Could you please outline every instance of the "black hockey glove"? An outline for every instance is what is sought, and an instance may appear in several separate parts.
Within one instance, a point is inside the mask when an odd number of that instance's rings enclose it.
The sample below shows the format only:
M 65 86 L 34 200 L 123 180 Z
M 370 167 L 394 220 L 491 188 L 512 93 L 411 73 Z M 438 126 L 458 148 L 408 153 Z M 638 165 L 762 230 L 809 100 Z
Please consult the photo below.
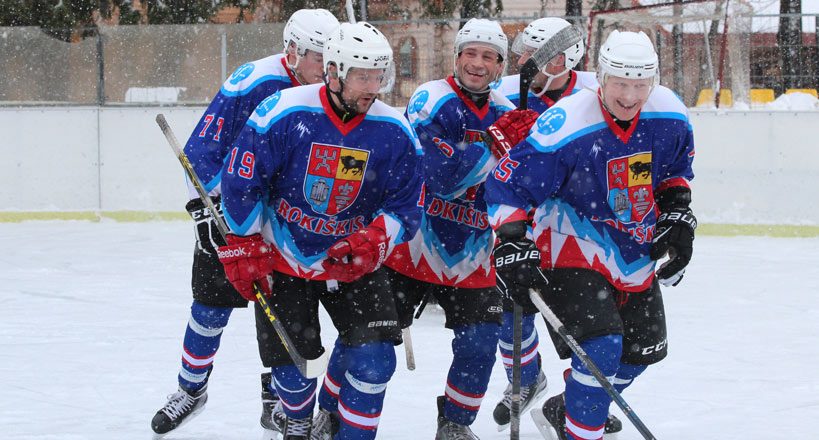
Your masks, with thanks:
M 227 245 L 220 235 L 214 219 L 212 217 L 210 211 L 201 199 L 196 198 L 189 201 L 186 205 L 186 209 L 194 221 L 197 240 L 197 248 L 207 253 L 214 253 L 216 248 Z M 222 216 L 221 202 L 219 196 L 211 199 L 220 216 Z
M 507 223 L 497 230 L 499 241 L 495 247 L 493 253 L 495 264 L 497 283 L 497 289 L 506 297 L 511 299 L 524 308 L 535 308 L 529 297 L 529 288 L 541 289 L 549 283 L 540 268 L 541 259 L 539 251 L 533 241 L 525 237 L 526 227 L 524 221 Z
M 657 261 L 668 253 L 669 259 L 655 272 L 659 282 L 665 286 L 676 286 L 681 280 L 692 255 L 695 232 L 697 221 L 688 205 L 690 201 L 690 191 L 686 188 L 673 188 L 668 190 L 657 199 L 661 212 L 657 222 L 655 234 L 650 253 L 650 258 Z

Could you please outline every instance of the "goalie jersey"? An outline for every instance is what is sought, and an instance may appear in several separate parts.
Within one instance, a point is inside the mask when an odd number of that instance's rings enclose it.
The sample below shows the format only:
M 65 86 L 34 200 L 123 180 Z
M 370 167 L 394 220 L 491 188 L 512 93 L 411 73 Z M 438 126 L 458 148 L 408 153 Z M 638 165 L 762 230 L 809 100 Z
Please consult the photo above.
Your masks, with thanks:
M 468 288 L 490 287 L 495 285 L 495 275 L 491 260 L 494 238 L 486 209 L 483 182 L 498 162 L 483 141 L 484 131 L 502 114 L 511 109 L 511 103 L 495 91 L 491 91 L 488 101 L 480 109 L 464 95 L 453 77 L 421 84 L 410 100 L 406 113 L 419 138 L 424 151 L 422 162 L 425 189 L 422 201 L 423 214 L 419 230 L 410 241 L 399 246 L 385 265 L 409 277 L 431 283 Z
M 494 228 L 508 222 L 526 219 L 527 210 L 535 208 L 533 231 L 536 244 L 542 253 L 542 268 L 581 268 L 594 270 L 604 275 L 613 286 L 623 291 L 638 292 L 647 289 L 653 278 L 655 262 L 648 257 L 658 214 L 654 195 L 672 186 L 686 186 L 693 177 L 694 140 L 686 109 L 677 96 L 665 87 L 657 86 L 627 130 L 620 128 L 603 106 L 595 92 L 584 90 L 562 100 L 539 117 L 526 140 L 512 150 L 487 181 L 487 200 Z
M 570 70 L 568 82 L 566 87 L 559 99 L 569 96 L 585 88 L 596 90 L 599 86 L 594 72 L 580 71 Z M 520 103 L 520 74 L 503 77 L 496 87 L 497 91 L 507 97 L 516 108 Z M 542 113 L 555 104 L 555 101 L 548 97 L 545 93 L 539 97 L 535 96 L 534 92 L 529 90 L 527 103 L 528 108 L 537 112 Z
M 265 99 L 255 110 L 229 153 L 222 169 L 222 200 L 225 219 L 232 233 L 243 236 L 259 233 L 277 249 L 275 270 L 288 275 L 317 280 L 327 280 L 321 263 L 327 258 L 326 250 L 338 241 L 374 222 L 383 227 L 389 239 L 388 252 L 414 235 L 420 220 L 419 200 L 422 181 L 417 171 L 420 149 L 416 135 L 402 114 L 377 99 L 368 112 L 343 123 L 331 107 L 323 83 L 284 90 Z
M 186 145 L 184 150 L 206 190 L 212 197 L 220 193 L 220 171 L 225 157 L 254 109 L 267 97 L 281 90 L 300 85 L 286 64 L 286 54 L 277 54 L 263 59 L 247 63 L 239 67 L 225 81 L 197 124 Z M 189 184 L 189 198 L 199 198 L 197 191 Z

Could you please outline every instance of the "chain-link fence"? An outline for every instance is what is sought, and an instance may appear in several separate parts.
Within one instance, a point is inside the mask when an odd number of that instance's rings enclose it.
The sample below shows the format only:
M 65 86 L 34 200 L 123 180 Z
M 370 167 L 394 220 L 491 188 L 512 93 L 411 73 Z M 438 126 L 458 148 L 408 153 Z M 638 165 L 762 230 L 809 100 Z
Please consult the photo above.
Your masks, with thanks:
M 282 24 L 234 24 L 230 25 L 185 25 L 107 26 L 84 33 L 91 36 L 68 43 L 50 37 L 37 28 L 0 28 L 0 105 L 57 104 L 113 105 L 160 103 L 178 105 L 208 103 L 225 77 L 244 62 L 262 58 L 281 50 Z M 725 35 L 724 20 L 699 21 L 674 29 L 671 22 L 643 24 L 656 44 L 661 57 L 661 83 L 674 89 L 688 105 L 694 105 L 716 87 L 715 80 L 722 78 L 721 89 L 764 89 L 777 96 L 793 88 L 815 92 L 819 86 L 816 14 L 797 16 L 803 23 L 796 47 L 783 47 L 777 38 L 778 24 L 784 17 L 776 15 L 749 16 L 747 11 L 728 18 L 729 30 Z M 374 22 L 388 37 L 393 45 L 396 62 L 396 83 L 392 93 L 382 97 L 386 102 L 398 106 L 405 104 L 416 87 L 426 81 L 445 77 L 452 72 L 454 38 L 460 24 L 459 20 L 414 20 L 398 22 Z M 501 23 L 511 42 L 532 18 L 504 18 Z M 591 33 L 589 54 L 593 57 L 599 44 L 594 27 L 588 26 L 589 18 L 579 18 L 579 23 Z M 508 74 L 516 71 L 516 57 L 510 52 Z M 595 68 L 593 62 L 584 65 Z

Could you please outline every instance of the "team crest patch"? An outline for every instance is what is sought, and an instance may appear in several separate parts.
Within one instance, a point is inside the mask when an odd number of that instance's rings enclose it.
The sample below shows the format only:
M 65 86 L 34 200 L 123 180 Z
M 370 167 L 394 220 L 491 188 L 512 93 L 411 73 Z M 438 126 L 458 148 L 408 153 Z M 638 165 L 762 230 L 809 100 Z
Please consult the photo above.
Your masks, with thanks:
M 274 94 L 269 96 L 262 101 L 257 107 L 255 111 L 260 117 L 266 116 L 276 105 L 281 97 L 281 92 L 277 92 Z
M 250 76 L 255 69 L 255 65 L 252 63 L 246 63 L 238 68 L 230 77 L 228 81 L 233 85 L 236 85 L 243 80 Z
M 651 167 L 652 157 L 651 153 L 641 153 L 635 155 L 613 159 L 607 161 L 608 197 L 608 202 L 618 219 L 623 222 L 641 222 L 654 206 Z
M 414 114 L 419 112 L 425 105 L 429 98 L 429 91 L 423 90 L 413 95 L 407 107 L 408 114 Z
M 335 215 L 351 206 L 360 192 L 363 178 L 365 174 L 369 152 L 364 150 L 316 143 L 312 143 L 307 170 L 304 183 L 304 195 L 314 212 L 331 216 Z
M 536 121 L 536 125 L 539 133 L 543 135 L 547 135 L 558 131 L 564 124 L 566 120 L 566 113 L 564 109 L 560 108 L 551 108 L 540 115 Z

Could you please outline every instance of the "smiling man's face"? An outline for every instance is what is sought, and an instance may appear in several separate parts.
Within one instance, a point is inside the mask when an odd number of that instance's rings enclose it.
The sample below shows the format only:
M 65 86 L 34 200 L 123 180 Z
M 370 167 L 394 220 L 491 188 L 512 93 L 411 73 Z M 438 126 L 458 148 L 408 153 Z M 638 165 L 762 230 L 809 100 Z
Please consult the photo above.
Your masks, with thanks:
M 624 121 L 628 121 L 634 118 L 647 100 L 653 88 L 654 78 L 638 79 L 629 79 L 610 76 L 604 81 L 602 88 L 602 99 L 608 110 L 613 114 L 616 119 Z
M 470 90 L 477 92 L 485 90 L 491 82 L 495 81 L 499 77 L 502 72 L 503 64 L 497 51 L 487 46 L 472 44 L 465 47 L 457 57 L 455 63 L 455 72 L 458 79 L 463 86 Z

